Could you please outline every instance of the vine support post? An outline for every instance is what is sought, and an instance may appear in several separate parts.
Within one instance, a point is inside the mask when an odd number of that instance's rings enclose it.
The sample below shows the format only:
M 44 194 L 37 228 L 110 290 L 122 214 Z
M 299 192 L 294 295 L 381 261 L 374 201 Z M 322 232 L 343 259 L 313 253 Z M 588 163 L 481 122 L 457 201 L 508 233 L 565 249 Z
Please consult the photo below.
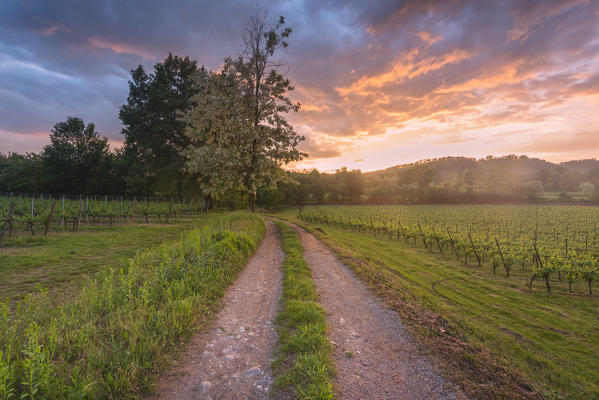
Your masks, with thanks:
M 425 248 L 428 250 L 429 248 L 426 241 L 425 236 L 421 227 L 420 223 L 418 221 L 418 225 L 422 238 Z
M 9 205 L 9 209 L 4 221 L 2 228 L 0 232 L 0 247 L 2 246 L 3 238 L 5 234 L 7 226 L 11 223 L 11 218 L 13 210 L 13 204 Z
M 53 215 L 56 203 L 56 200 L 54 200 L 51 206 L 50 210 L 46 223 L 44 235 L 45 236 L 47 235 L 50 229 Z
M 130 218 L 130 224 L 133 223 L 134 217 L 135 217 L 136 205 L 137 201 L 135 196 L 134 199 L 131 213 Z
M 469 231 L 468 233 L 468 237 L 471 244 L 472 248 L 477 260 L 479 268 L 480 266 L 481 268 L 481 261 L 477 251 L 474 245 Z
M 78 212 L 76 220 L 76 230 L 80 229 L 79 228 L 81 218 L 83 210 L 83 202 L 81 198 L 80 199 L 80 203 Z
M 506 271 L 507 277 L 509 277 L 509 269 L 507 268 L 503 254 L 497 238 L 495 238 L 495 242 L 499 252 L 504 268 Z M 495 273 L 495 267 L 493 272 Z
M 446 229 L 448 233 L 450 239 L 450 243 L 455 254 L 457 259 L 459 260 L 459 254 L 455 246 L 455 244 L 453 238 L 449 229 L 449 227 L 446 227 Z
M 406 234 L 400 219 L 398 219 L 398 225 L 401 230 L 405 243 L 408 243 L 408 238 L 407 240 Z
M 442 247 L 441 247 L 438 236 L 437 237 L 436 231 L 433 226 L 432 228 L 436 243 L 438 248 L 441 255 L 443 255 Z
M 171 197 L 171 201 L 169 207 L 169 211 L 166 219 L 166 223 L 169 223 L 169 219 L 170 220 L 173 208 L 173 200 Z
M 539 253 L 536 244 L 536 240 L 535 242 L 534 240 L 533 245 L 537 258 L 539 264 L 541 269 L 543 270 L 544 268 L 542 260 Z M 542 275 L 545 281 L 547 290 L 550 293 L 551 289 L 549 282 L 549 272 L 547 271 L 542 273 Z

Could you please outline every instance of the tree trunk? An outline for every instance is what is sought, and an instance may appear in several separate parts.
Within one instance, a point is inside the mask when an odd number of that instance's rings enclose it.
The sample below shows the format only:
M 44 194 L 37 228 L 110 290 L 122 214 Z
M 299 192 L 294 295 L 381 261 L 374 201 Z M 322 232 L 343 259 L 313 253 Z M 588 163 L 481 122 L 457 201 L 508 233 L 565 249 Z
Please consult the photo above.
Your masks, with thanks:
M 248 195 L 248 206 L 250 210 L 252 213 L 255 212 L 255 205 L 256 193 L 254 192 L 249 192 Z

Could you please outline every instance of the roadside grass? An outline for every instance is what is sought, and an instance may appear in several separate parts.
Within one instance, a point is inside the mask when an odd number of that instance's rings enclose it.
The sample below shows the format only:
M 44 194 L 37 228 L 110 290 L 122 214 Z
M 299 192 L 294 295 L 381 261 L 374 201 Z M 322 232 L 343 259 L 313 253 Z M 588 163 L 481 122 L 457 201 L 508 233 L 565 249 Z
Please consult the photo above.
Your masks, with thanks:
M 566 290 L 553 290 L 550 294 L 540 288 L 529 290 L 523 279 L 492 274 L 491 267 L 473 267 L 400 242 L 320 225 L 311 225 L 297 219 L 295 211 L 286 211 L 277 215 L 305 227 L 330 246 L 357 275 L 396 309 L 400 312 L 413 331 L 420 335 L 427 347 L 441 358 L 447 374 L 463 386 L 468 395 L 475 398 L 501 397 L 505 398 L 532 397 L 586 399 L 599 398 L 599 322 L 599 296 L 569 295 Z
M 233 213 L 215 217 L 201 227 L 187 233 L 179 239 L 137 253 L 134 257 L 114 266 L 103 267 L 95 276 L 87 279 L 82 285 L 57 296 L 40 295 L 30 296 L 18 303 L 15 311 L 10 311 L 8 301 L 0 304 L 0 399 L 16 398 L 27 399 L 116 399 L 139 398 L 152 390 L 156 377 L 180 352 L 184 343 L 216 310 L 226 289 L 234 280 L 256 248 L 265 230 L 263 221 L 259 216 L 246 213 Z
M 24 298 L 27 294 L 39 292 L 38 287 L 53 290 L 79 285 L 82 281 L 85 275 L 95 273 L 107 265 L 115 265 L 124 258 L 133 257 L 137 251 L 152 247 L 164 242 L 179 238 L 183 233 L 197 227 L 205 222 L 215 218 L 216 214 L 205 214 L 200 217 L 180 218 L 172 218 L 169 224 L 153 225 L 117 225 L 113 226 L 103 225 L 82 227 L 80 232 L 53 233 L 48 236 L 39 235 L 33 236 L 29 235 L 6 238 L 0 252 L 0 301 L 8 300 L 12 302 Z
M 283 273 L 283 288 L 281 309 L 277 318 L 279 336 L 278 343 L 278 357 L 273 363 L 273 371 L 276 379 L 275 387 L 283 393 L 298 399 L 334 399 L 334 392 L 332 382 L 334 371 L 331 359 L 331 346 L 326 335 L 327 329 L 325 310 L 316 302 L 318 297 L 312 280 L 311 269 L 302 257 L 303 250 L 296 232 L 286 223 L 276 222 L 281 234 L 282 247 L 285 253 L 285 258 L 282 265 Z

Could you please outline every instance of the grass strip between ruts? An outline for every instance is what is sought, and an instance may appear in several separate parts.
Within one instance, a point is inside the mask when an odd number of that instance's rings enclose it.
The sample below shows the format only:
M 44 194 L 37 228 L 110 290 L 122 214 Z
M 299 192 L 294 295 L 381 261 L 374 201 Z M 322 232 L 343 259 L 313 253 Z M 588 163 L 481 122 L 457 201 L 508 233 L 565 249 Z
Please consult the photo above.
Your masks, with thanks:
M 276 222 L 281 234 L 282 247 L 285 253 L 285 258 L 282 265 L 283 273 L 283 290 L 280 310 L 277 320 L 279 335 L 277 358 L 273 364 L 273 372 L 276 378 L 275 385 L 276 389 L 297 399 L 334 399 L 334 392 L 332 382 L 334 374 L 334 368 L 331 358 L 331 345 L 327 337 L 327 328 L 325 311 L 316 301 L 318 297 L 312 278 L 311 269 L 302 256 L 303 250 L 297 234 L 288 224 Z

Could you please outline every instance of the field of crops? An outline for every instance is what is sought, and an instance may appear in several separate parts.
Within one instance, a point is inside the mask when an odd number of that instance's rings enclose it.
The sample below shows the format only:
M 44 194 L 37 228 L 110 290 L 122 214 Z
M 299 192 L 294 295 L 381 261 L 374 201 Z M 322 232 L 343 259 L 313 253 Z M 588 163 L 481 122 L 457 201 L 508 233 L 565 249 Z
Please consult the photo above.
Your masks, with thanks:
M 542 279 L 548 291 L 555 282 L 567 284 L 570 291 L 574 282 L 583 280 L 587 285 L 591 296 L 593 283 L 599 276 L 599 208 L 579 206 L 459 206 L 309 206 L 302 209 L 299 216 L 304 221 L 332 226 L 355 232 L 367 233 L 426 247 L 429 251 L 456 258 L 466 263 L 474 263 L 479 266 L 490 265 L 495 273 L 502 271 L 508 276 L 513 268 L 518 268 L 526 273 L 530 287 L 537 280 Z
M 0 197 L 0 228 L 2 232 L 9 235 L 27 232 L 33 234 L 40 232 L 47 233 L 52 230 L 77 230 L 82 223 L 90 225 L 103 224 L 127 223 L 135 220 L 146 223 L 156 223 L 167 222 L 172 217 L 184 215 L 197 215 L 205 209 L 202 199 L 191 199 L 176 201 L 172 199 L 149 199 L 145 197 L 135 198 L 127 198 L 111 196 L 77 196 L 30 194 L 6 194 Z

